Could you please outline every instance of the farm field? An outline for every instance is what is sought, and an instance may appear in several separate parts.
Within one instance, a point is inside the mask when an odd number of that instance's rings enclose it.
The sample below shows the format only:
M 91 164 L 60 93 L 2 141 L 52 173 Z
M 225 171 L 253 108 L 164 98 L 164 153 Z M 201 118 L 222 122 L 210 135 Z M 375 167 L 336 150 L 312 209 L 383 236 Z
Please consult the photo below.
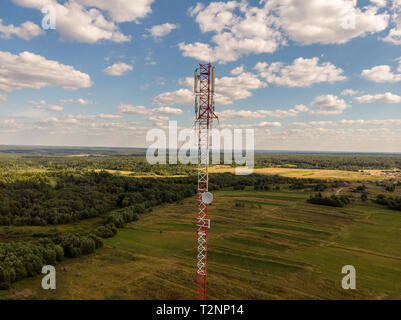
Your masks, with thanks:
M 374 175 L 369 175 L 363 172 L 354 171 L 322 169 L 308 169 L 286 168 L 255 168 L 252 172 L 256 174 L 277 175 L 293 178 L 306 178 L 328 180 L 336 180 L 359 181 L 375 181 L 388 179 L 392 177 L 381 176 L 373 174 Z M 223 166 L 214 166 L 209 169 L 209 173 L 222 173 L 227 172 L 234 173 L 235 169 Z
M 133 177 L 138 178 L 146 178 L 150 177 L 163 178 L 180 178 L 188 176 L 189 175 L 171 175 L 173 174 L 167 175 L 158 175 L 154 173 L 151 172 L 147 173 L 131 171 L 126 171 L 114 170 L 96 169 L 95 172 L 98 172 L 105 171 L 111 174 L 116 174 L 120 175 Z
M 253 174 L 270 175 L 277 175 L 291 178 L 308 179 L 331 180 L 360 181 L 377 181 L 381 180 L 394 179 L 394 177 L 380 175 L 381 170 L 369 170 L 370 175 L 365 172 L 343 170 L 325 169 L 308 169 L 286 168 L 276 168 L 271 167 L 267 168 L 257 168 L 253 169 Z M 180 178 L 190 176 L 187 174 L 165 174 L 161 175 L 154 172 L 146 172 L 123 170 L 99 169 L 94 169 L 95 172 L 107 171 L 108 173 L 137 178 L 147 178 L 151 177 L 160 178 Z M 227 166 L 222 166 L 217 165 L 209 167 L 209 173 L 235 173 L 235 168 Z M 5 174 L 8 172 L 35 173 L 45 173 L 52 170 L 40 169 L 23 169 L 19 170 L 12 170 L 4 171 L 0 174 Z
M 371 175 L 362 172 L 342 170 L 322 169 L 307 169 L 285 168 L 257 168 L 253 170 L 253 174 L 272 175 L 278 175 L 284 177 L 306 179 L 335 180 L 358 181 L 374 181 L 385 180 L 393 178 L 379 175 L 380 170 L 371 170 Z M 154 177 L 163 177 L 176 178 L 188 176 L 189 175 L 158 175 L 154 173 L 146 173 L 133 171 L 96 169 L 95 172 L 105 171 L 113 174 L 117 174 L 139 178 Z M 217 165 L 209 167 L 209 173 L 235 173 L 235 168 Z
M 401 299 L 401 212 L 370 204 L 357 203 L 347 208 L 334 208 L 306 203 L 309 193 L 284 191 L 242 191 L 227 190 L 215 192 L 215 201 L 210 208 L 211 227 L 208 244 L 208 299 Z M 75 259 L 67 259 L 57 265 L 57 290 L 47 292 L 41 288 L 41 275 L 14 283 L 9 290 L 0 290 L 0 298 L 7 299 L 194 299 L 194 245 L 195 241 L 194 218 L 194 198 L 189 198 L 180 203 L 159 206 L 150 213 L 143 214 L 138 221 L 127 225 L 113 238 L 104 240 L 105 246 L 92 254 Z M 357 290 L 346 291 L 341 288 L 341 267 L 354 264 L 357 274 Z

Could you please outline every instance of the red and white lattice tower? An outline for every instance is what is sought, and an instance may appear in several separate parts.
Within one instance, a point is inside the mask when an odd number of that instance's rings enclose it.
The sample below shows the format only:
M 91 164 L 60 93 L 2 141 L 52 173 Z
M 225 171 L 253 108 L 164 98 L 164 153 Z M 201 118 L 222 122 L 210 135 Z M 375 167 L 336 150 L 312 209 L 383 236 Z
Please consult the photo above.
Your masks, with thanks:
M 215 70 L 210 64 L 200 64 L 198 69 L 195 70 L 194 82 L 195 100 L 195 110 L 196 118 L 195 123 L 198 136 L 198 181 L 196 230 L 197 242 L 196 273 L 196 299 L 202 300 L 206 300 L 207 258 L 207 233 L 210 226 L 210 221 L 208 218 L 208 205 L 212 202 L 213 198 L 212 194 L 208 192 L 208 177 L 209 155 L 210 130 L 213 119 L 218 119 L 214 112 L 214 94 Z

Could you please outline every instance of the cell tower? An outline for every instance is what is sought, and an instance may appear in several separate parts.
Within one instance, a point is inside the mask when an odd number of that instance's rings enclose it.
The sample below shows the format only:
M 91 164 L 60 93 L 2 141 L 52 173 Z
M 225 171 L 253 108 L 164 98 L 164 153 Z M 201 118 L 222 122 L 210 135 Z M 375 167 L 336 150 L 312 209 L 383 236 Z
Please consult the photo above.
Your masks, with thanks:
M 212 203 L 213 199 L 213 195 L 208 192 L 208 179 L 209 151 L 210 131 L 213 119 L 218 119 L 214 112 L 215 69 L 210 64 L 200 64 L 198 69 L 195 70 L 194 79 L 195 105 L 195 115 L 196 113 L 195 125 L 198 136 L 198 182 L 197 205 L 197 218 L 196 222 L 197 238 L 196 276 L 196 299 L 201 300 L 206 300 L 207 263 L 207 233 L 210 226 L 210 219 L 208 219 L 208 205 Z

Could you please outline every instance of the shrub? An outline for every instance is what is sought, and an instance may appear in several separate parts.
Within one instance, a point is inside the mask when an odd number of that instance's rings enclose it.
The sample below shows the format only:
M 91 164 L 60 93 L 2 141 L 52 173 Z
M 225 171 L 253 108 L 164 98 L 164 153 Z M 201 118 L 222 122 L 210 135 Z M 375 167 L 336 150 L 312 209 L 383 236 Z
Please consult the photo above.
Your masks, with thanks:
M 290 185 L 290 189 L 297 190 L 303 189 L 305 188 L 305 184 L 302 181 L 298 180 L 296 181 L 292 184 Z
M 141 205 L 136 205 L 129 207 L 117 210 L 112 214 L 108 217 L 107 224 L 109 224 L 113 225 L 117 228 L 123 228 L 126 224 L 130 222 L 137 221 L 138 219 L 138 214 L 145 212 L 145 207 L 142 203 Z
M 245 186 L 243 185 L 236 185 L 232 188 L 235 190 L 244 190 L 245 188 Z
M 103 245 L 99 243 L 102 240 L 94 234 L 78 234 L 67 233 L 56 236 L 53 241 L 64 249 L 64 255 L 68 257 L 77 257 L 94 252 L 96 248 L 97 248 Z
M 108 224 L 100 227 L 96 229 L 95 230 L 94 232 L 98 237 L 103 238 L 110 238 L 117 234 L 117 229 L 114 224 L 110 223 Z
M 351 202 L 349 198 L 346 196 L 339 196 L 333 195 L 329 197 L 323 197 L 321 193 L 320 192 L 314 196 L 311 195 L 307 202 L 314 204 L 324 205 L 328 206 L 337 207 L 343 207 L 347 206 Z
M 314 191 L 320 192 L 325 191 L 328 187 L 327 185 L 323 183 L 320 183 L 314 186 Z
M 245 202 L 240 200 L 236 200 L 235 202 L 235 206 L 238 207 L 245 207 Z
M 385 190 L 388 192 L 393 192 L 395 191 L 395 187 L 397 187 L 393 184 L 389 185 L 386 185 Z
M 379 194 L 374 202 L 378 204 L 387 206 L 388 208 L 401 211 L 401 197 L 399 198 L 387 197 L 381 194 L 380 195 Z

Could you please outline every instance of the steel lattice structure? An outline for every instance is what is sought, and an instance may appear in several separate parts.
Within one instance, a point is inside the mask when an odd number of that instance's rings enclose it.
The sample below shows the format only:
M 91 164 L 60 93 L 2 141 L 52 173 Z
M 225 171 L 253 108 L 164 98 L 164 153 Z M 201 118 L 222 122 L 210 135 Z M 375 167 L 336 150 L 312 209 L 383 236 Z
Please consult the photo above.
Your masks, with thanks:
M 195 101 L 196 125 L 198 137 L 198 182 L 197 205 L 197 218 L 196 222 L 197 236 L 196 280 L 196 299 L 206 299 L 207 259 L 207 233 L 210 226 L 210 221 L 208 218 L 208 201 L 204 199 L 205 194 L 211 195 L 208 192 L 208 177 L 209 155 L 209 138 L 212 121 L 217 118 L 214 112 L 214 69 L 210 64 L 200 64 L 200 68 L 195 70 L 195 83 L 194 87 L 195 95 Z

